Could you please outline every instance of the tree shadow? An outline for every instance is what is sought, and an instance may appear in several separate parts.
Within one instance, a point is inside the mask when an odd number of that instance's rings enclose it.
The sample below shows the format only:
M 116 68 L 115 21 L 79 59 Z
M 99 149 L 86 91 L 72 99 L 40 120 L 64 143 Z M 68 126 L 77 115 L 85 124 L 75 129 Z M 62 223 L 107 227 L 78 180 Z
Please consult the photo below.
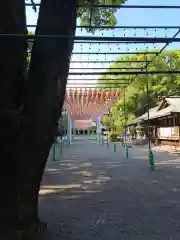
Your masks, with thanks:
M 140 153 L 138 158 L 130 159 L 125 161 L 96 157 L 83 160 L 76 158 L 64 160 L 56 164 L 49 163 L 43 178 L 40 194 L 40 216 L 47 221 L 49 226 L 49 237 L 47 233 L 47 239 L 57 239 L 61 238 L 66 240 L 75 239 L 91 239 L 96 238 L 109 239 L 114 236 L 124 240 L 126 235 L 131 239 L 140 239 L 143 235 L 145 239 L 162 239 L 173 232 L 177 231 L 179 220 L 179 216 L 180 208 L 179 204 L 180 200 L 179 173 L 180 159 L 176 156 L 169 157 L 165 160 L 164 155 L 156 160 L 156 166 L 159 171 L 149 172 L 147 158 L 144 160 L 144 152 L 142 157 Z M 143 234 L 140 237 L 139 233 Z

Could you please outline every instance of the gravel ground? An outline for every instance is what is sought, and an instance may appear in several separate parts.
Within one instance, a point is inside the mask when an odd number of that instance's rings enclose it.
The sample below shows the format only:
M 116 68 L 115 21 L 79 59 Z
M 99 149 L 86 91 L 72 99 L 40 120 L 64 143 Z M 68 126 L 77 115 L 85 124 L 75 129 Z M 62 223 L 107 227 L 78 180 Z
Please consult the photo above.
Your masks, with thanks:
M 48 222 L 48 230 L 46 234 L 43 238 L 45 240 L 88 240 L 92 239 L 107 240 L 166 240 L 180 240 L 180 183 L 179 178 L 180 156 L 159 152 L 155 152 L 156 166 L 156 171 L 152 172 L 147 169 L 147 148 L 139 147 L 133 147 L 130 151 L 128 160 L 124 158 L 124 154 L 122 148 L 118 147 L 116 153 L 114 153 L 112 144 L 108 149 L 104 146 L 86 140 L 84 141 L 75 141 L 70 148 L 66 149 L 63 155 L 57 157 L 59 161 L 53 162 L 49 159 L 43 179 L 40 194 L 40 212 L 41 218 Z

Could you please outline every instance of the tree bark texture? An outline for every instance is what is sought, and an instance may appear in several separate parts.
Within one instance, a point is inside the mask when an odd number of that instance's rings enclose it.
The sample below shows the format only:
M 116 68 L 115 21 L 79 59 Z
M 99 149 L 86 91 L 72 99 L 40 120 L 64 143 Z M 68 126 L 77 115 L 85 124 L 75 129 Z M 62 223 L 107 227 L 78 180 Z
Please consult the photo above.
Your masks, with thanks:
M 23 117 L 25 120 L 25 124 L 18 138 L 16 150 L 16 155 L 19 162 L 18 164 L 22 166 L 20 174 L 23 181 L 21 181 L 19 186 L 20 194 L 20 200 L 22 208 L 20 216 L 22 221 L 27 227 L 31 222 L 38 221 L 38 194 L 41 180 L 47 158 L 57 130 L 57 122 L 60 117 L 65 95 L 65 91 L 69 69 L 69 62 L 73 47 L 73 42 L 71 38 L 37 37 L 34 42 L 30 66 L 27 79 L 26 90 L 26 97 L 23 112 Z M 36 36 L 45 35 L 57 35 L 74 36 L 76 27 L 76 6 L 74 0 L 56 0 L 52 1 L 46 0 L 42 0 L 36 32 Z M 22 146 L 21 150 L 18 146 Z
M 1 190 L 0 205 L 0 221 L 6 226 L 10 227 L 10 222 L 16 229 L 18 223 L 21 227 L 26 228 L 31 224 L 38 221 L 38 194 L 42 177 L 49 152 L 55 136 L 57 128 L 56 124 L 60 116 L 64 100 L 66 86 L 69 69 L 69 64 L 74 42 L 70 38 L 40 37 L 35 38 L 32 53 L 30 67 L 27 76 L 25 76 L 26 67 L 25 60 L 27 52 L 27 43 L 25 38 L 21 37 L 4 37 L 0 36 L 0 42 L 1 56 L 3 59 L 1 67 L 1 80 L 0 95 L 1 115 L 0 120 L 1 138 L 3 142 L 0 153 L 1 164 L 0 177 Z M 76 1 L 72 0 L 41 0 L 40 11 L 36 31 L 36 35 L 59 35 L 74 36 L 76 27 Z M 0 10 L 0 32 L 11 34 L 15 33 L 26 34 L 24 0 L 6 0 Z
M 0 8 L 0 51 L 1 55 L 0 76 L 0 131 L 1 135 L 0 154 L 0 160 L 1 164 L 0 171 L 0 187 L 1 191 L 0 202 L 0 229 L 4 230 L 8 225 L 9 229 L 15 227 L 15 223 L 17 223 L 18 213 L 18 203 L 17 180 L 18 180 L 16 159 L 13 155 L 13 150 L 15 146 L 17 134 L 19 126 L 19 115 L 23 99 L 23 91 L 25 80 L 24 76 L 26 51 L 27 44 L 25 38 L 5 35 L 6 34 L 26 34 L 26 24 L 24 0 L 6 0 Z

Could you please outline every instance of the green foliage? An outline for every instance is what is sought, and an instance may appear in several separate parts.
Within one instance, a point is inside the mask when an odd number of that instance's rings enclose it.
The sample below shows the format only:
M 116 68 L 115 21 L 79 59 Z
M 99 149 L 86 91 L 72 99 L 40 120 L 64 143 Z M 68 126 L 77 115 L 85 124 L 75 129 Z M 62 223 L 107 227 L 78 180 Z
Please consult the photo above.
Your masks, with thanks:
M 90 32 L 95 33 L 96 29 L 92 28 L 91 27 L 99 26 L 103 26 L 102 27 L 106 26 L 110 26 L 109 30 L 110 29 L 116 26 L 117 22 L 115 15 L 118 9 L 116 8 L 107 8 L 93 7 L 93 5 L 99 5 L 97 4 L 104 5 L 116 5 L 118 6 L 123 4 L 128 0 L 77 0 L 78 5 L 82 5 L 85 7 L 79 7 L 77 10 L 77 15 L 80 20 L 81 24 L 81 26 L 92 26 L 89 28 L 87 28 L 87 31 Z M 30 0 L 32 7 L 35 12 L 37 12 L 37 9 L 34 0 Z M 103 30 L 103 28 L 101 29 L 98 28 L 98 30 Z
M 66 112 L 62 112 L 62 115 L 59 120 L 59 129 L 63 129 L 67 130 L 68 128 L 68 116 Z
M 100 26 L 104 27 L 107 26 L 115 27 L 117 23 L 117 18 L 116 20 L 115 14 L 117 10 L 116 8 L 105 8 L 89 7 L 89 6 L 93 5 L 97 5 L 99 4 L 104 5 L 108 4 L 111 5 L 115 4 L 118 6 L 123 4 L 127 1 L 125 0 L 93 0 L 89 1 L 85 0 L 78 0 L 78 4 L 81 4 L 86 5 L 86 3 L 88 7 L 81 8 L 78 9 L 78 18 L 79 16 L 81 22 L 81 26 L 92 26 L 89 28 L 86 30 L 89 32 L 95 33 L 95 29 L 91 27 Z M 101 30 L 103 29 L 99 29 L 97 30 Z
M 111 121 L 110 117 L 108 115 L 104 115 L 103 117 L 102 115 L 101 122 L 104 127 L 104 128 L 109 129 L 110 129 L 112 124 Z
M 120 140 L 118 138 L 119 134 L 116 132 L 112 132 L 109 137 L 110 137 L 110 141 L 112 142 L 116 142 Z
M 31 58 L 31 54 L 30 55 L 29 51 L 26 58 L 27 66 L 29 66 Z M 28 35 L 31 36 L 35 35 L 34 34 L 32 31 L 28 31 Z M 31 41 L 31 43 L 32 43 L 32 42 Z
M 119 75 L 114 76 L 110 75 L 105 75 L 107 76 L 102 76 L 102 79 L 106 79 L 103 83 L 103 88 L 107 88 L 114 87 L 115 89 L 122 90 L 126 86 L 125 97 L 125 110 L 126 114 L 124 112 L 124 97 L 120 97 L 116 103 L 111 110 L 111 114 L 105 122 L 111 121 L 115 118 L 114 124 L 117 131 L 121 133 L 123 130 L 123 126 L 125 122 L 125 115 L 126 115 L 126 122 L 131 121 L 137 117 L 141 115 L 147 111 L 147 93 L 146 89 L 147 77 L 146 75 L 137 75 L 136 77 L 129 75 Z M 150 107 L 154 107 L 157 103 L 159 99 L 170 94 L 180 90 L 180 74 L 164 74 L 160 75 L 148 75 Z M 161 55 L 156 57 L 152 63 L 148 67 L 148 71 L 171 70 L 180 70 L 180 50 L 175 51 L 164 51 Z M 119 62 L 121 63 L 115 61 L 107 70 L 106 72 L 115 71 L 111 68 L 121 68 L 125 67 L 132 68 L 141 68 L 145 66 L 145 63 L 141 63 L 137 62 L 133 63 L 127 63 Z M 137 54 L 132 56 L 121 56 L 116 60 L 119 61 L 146 60 L 145 56 Z M 130 84 L 122 84 L 127 80 L 119 80 L 118 83 L 121 82 L 121 85 L 118 85 L 116 79 L 124 79 L 125 77 Z M 154 55 L 147 55 L 148 59 L 147 60 L 151 60 Z M 119 70 L 119 72 L 126 71 L 137 71 L 133 70 L 123 69 L 125 70 Z M 180 92 L 176 94 L 176 95 L 180 95 Z M 109 83 L 114 83 L 110 85 Z
M 30 62 L 30 58 L 31 60 L 30 54 L 29 56 L 27 56 L 26 60 L 28 65 Z
M 31 36 L 35 35 L 34 34 L 32 31 L 28 31 L 28 35 Z

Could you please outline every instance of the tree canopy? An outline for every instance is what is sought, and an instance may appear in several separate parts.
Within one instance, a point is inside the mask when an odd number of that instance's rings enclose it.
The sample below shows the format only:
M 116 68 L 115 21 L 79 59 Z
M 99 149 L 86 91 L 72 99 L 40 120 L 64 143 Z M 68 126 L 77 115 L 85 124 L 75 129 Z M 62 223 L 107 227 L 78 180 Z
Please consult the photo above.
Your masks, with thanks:
M 94 33 L 96 29 L 90 28 L 97 26 L 106 27 L 110 26 L 111 27 L 115 27 L 117 23 L 117 20 L 115 14 L 117 12 L 118 8 L 110 8 L 94 7 L 90 5 L 99 5 L 97 4 L 106 5 L 116 5 L 118 6 L 123 4 L 128 0 L 78 0 L 78 5 L 81 5 L 85 7 L 79 7 L 77 10 L 77 15 L 80 20 L 81 27 L 82 26 L 91 26 L 91 27 L 86 29 L 88 30 L 86 31 Z M 35 11 L 36 11 L 36 7 L 33 0 L 31 0 L 32 6 Z M 98 28 L 98 30 L 103 30 L 103 28 Z M 87 6 L 87 7 L 84 6 L 88 5 Z
M 81 22 L 81 26 L 92 26 L 90 27 L 99 26 L 103 26 L 101 27 L 108 26 L 115 27 L 117 23 L 117 20 L 115 14 L 117 10 L 116 8 L 108 8 L 92 7 L 85 8 L 79 8 L 78 11 L 78 17 L 80 18 Z M 99 0 L 95 0 L 90 3 L 91 4 L 103 4 L 101 5 L 109 4 L 113 4 L 120 5 L 126 2 L 126 0 L 105 0 L 97 1 Z M 90 28 L 88 28 L 87 31 L 95 33 L 94 32 L 96 31 L 94 29 Z M 88 1 L 84 0 L 79 0 L 79 3 L 83 4 L 84 3 Z
M 124 86 L 126 88 L 125 93 L 125 108 L 127 115 L 127 121 L 130 121 L 134 118 L 143 114 L 147 111 L 147 91 L 146 87 L 147 79 L 147 75 L 139 75 L 135 76 L 129 75 L 118 75 L 114 76 L 110 75 L 108 77 L 108 72 L 114 71 L 113 68 L 133 68 L 131 69 L 123 69 L 115 70 L 120 72 L 125 71 L 135 71 L 135 67 L 136 68 L 142 69 L 146 63 L 134 62 L 130 63 L 131 61 L 135 60 L 139 61 L 142 60 L 146 61 L 146 60 L 150 61 L 154 55 L 148 54 L 147 57 L 144 55 L 138 54 L 136 55 L 122 56 L 117 59 L 107 70 L 107 75 L 101 77 L 100 79 L 104 79 L 102 88 L 108 88 L 113 87 L 123 91 Z M 149 108 L 154 107 L 161 98 L 176 92 L 176 95 L 180 95 L 180 92 L 177 92 L 180 88 L 180 78 L 179 74 L 163 74 L 159 75 L 148 75 L 149 91 Z M 151 71 L 166 70 L 164 71 L 173 70 L 178 70 L 180 67 L 180 50 L 175 50 L 173 51 L 165 51 L 154 59 L 153 62 L 148 65 L 148 70 Z M 110 122 L 118 131 L 122 130 L 122 126 L 124 123 L 124 97 L 120 97 L 116 104 L 111 108 L 111 112 L 110 116 L 103 117 L 104 123 Z M 118 61 L 129 61 L 129 63 L 121 62 Z M 124 82 L 129 82 L 129 84 L 123 84 Z M 118 84 L 122 81 L 122 84 Z M 121 79 L 123 80 L 116 80 Z

